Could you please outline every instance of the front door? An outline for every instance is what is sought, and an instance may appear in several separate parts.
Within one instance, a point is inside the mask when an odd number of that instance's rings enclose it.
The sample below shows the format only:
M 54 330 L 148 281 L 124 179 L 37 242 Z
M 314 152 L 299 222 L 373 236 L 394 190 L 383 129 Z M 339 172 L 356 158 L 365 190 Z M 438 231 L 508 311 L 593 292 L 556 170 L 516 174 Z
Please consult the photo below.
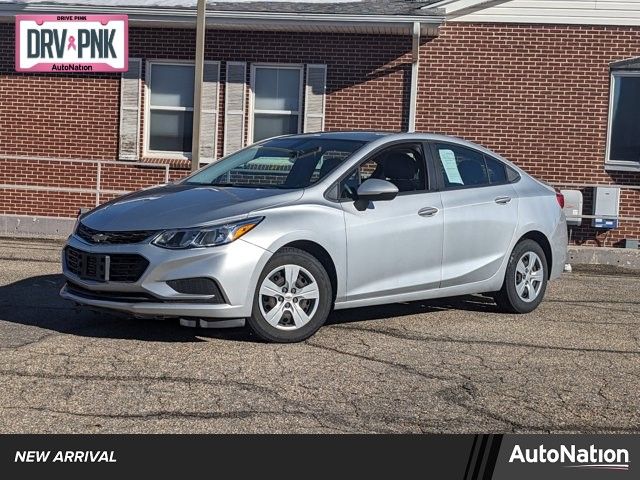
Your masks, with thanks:
M 443 219 L 440 193 L 430 190 L 430 181 L 426 166 L 423 145 L 419 143 L 404 143 L 394 145 L 368 158 L 341 184 L 342 205 L 345 213 L 347 248 L 347 300 L 351 301 L 421 291 L 438 287 L 441 276 L 441 262 L 443 231 Z M 387 180 L 398 186 L 399 194 L 392 200 L 371 202 L 364 208 L 353 200 L 353 193 L 362 182 L 370 177 Z

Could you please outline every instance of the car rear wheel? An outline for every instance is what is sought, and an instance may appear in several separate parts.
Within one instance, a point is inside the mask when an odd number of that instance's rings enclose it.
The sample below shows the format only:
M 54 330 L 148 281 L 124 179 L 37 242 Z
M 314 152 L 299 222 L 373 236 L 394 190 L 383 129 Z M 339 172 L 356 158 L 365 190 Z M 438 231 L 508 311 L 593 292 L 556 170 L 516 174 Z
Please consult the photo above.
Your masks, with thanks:
M 256 288 L 251 316 L 247 321 L 248 326 L 257 336 L 266 341 L 283 343 L 298 342 L 310 337 L 324 324 L 331 309 L 333 295 L 330 279 L 322 264 L 313 256 L 305 251 L 293 248 L 284 248 L 272 257 L 261 273 Z
M 512 313 L 527 313 L 533 311 L 541 302 L 545 294 L 547 282 L 547 261 L 543 250 L 538 243 L 530 239 L 525 239 L 517 244 L 510 256 L 506 271 L 504 283 L 501 290 L 495 293 L 494 297 L 499 308 L 504 311 Z

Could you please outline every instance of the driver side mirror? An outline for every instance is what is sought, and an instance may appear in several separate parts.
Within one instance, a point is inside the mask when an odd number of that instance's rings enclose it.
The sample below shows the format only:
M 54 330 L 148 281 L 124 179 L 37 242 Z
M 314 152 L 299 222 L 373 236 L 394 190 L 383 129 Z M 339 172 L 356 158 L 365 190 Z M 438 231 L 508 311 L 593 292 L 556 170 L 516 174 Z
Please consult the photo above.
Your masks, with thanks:
M 357 201 L 386 201 L 394 199 L 397 195 L 399 191 L 396 185 L 386 180 L 371 178 L 369 178 L 361 184 L 357 190 Z

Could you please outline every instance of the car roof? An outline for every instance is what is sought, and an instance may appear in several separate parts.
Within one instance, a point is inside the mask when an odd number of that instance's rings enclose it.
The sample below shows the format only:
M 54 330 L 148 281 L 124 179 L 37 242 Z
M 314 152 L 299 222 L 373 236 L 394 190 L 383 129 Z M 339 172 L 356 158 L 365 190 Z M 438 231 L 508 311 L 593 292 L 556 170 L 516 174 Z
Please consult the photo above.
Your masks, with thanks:
M 475 148 L 485 148 L 480 145 L 473 143 L 461 138 L 453 136 L 423 132 L 395 132 L 373 131 L 329 131 L 325 132 L 305 133 L 299 134 L 285 135 L 278 138 L 317 138 L 341 140 L 354 140 L 368 142 L 379 140 L 384 138 L 388 141 L 395 140 L 420 140 L 441 141 L 457 143 L 471 146 Z
M 377 141 L 381 143 L 395 141 L 429 141 L 454 143 L 463 146 L 478 150 L 503 161 L 521 173 L 527 173 L 507 159 L 483 146 L 458 137 L 440 134 L 421 132 L 413 132 L 409 133 L 403 132 L 360 131 L 331 131 L 329 132 L 319 132 L 288 135 L 278 138 L 316 138 L 359 141 L 370 143 Z
M 341 140 L 351 140 L 367 142 L 367 143 L 383 139 L 387 141 L 403 140 L 412 141 L 438 141 L 455 143 L 490 152 L 489 150 L 482 146 L 458 137 L 446 135 L 422 132 L 410 132 L 412 133 L 400 132 L 368 131 L 329 131 L 327 132 L 321 132 L 285 135 L 277 138 L 317 138 Z M 489 152 L 495 155 L 495 153 Z
M 351 140 L 369 142 L 394 134 L 391 132 L 355 131 L 333 131 L 331 132 L 323 132 L 309 133 L 288 135 L 278 138 L 318 138 L 340 140 Z

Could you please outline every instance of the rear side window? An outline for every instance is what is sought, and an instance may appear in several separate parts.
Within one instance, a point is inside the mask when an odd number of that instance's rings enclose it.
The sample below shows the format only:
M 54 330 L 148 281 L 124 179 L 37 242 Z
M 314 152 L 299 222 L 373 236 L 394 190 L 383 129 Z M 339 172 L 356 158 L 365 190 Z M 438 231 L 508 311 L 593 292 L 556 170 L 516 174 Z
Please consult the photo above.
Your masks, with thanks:
M 441 172 L 445 188 L 475 187 L 507 183 L 519 180 L 519 175 L 501 161 L 472 149 L 450 144 L 441 144 L 435 143 L 437 155 L 437 164 Z
M 435 146 L 438 159 L 437 163 L 441 171 L 444 182 L 445 188 L 457 188 L 462 187 L 490 185 L 489 177 L 483 153 L 478 152 L 467 148 L 449 144 L 442 144 L 436 143 Z
M 491 184 L 495 184 L 506 183 L 507 179 L 506 166 L 501 162 L 491 157 L 485 155 L 486 166 L 489 178 Z
M 512 183 L 516 182 L 521 178 L 519 173 L 513 169 L 507 166 L 506 165 L 507 177 L 509 182 Z

